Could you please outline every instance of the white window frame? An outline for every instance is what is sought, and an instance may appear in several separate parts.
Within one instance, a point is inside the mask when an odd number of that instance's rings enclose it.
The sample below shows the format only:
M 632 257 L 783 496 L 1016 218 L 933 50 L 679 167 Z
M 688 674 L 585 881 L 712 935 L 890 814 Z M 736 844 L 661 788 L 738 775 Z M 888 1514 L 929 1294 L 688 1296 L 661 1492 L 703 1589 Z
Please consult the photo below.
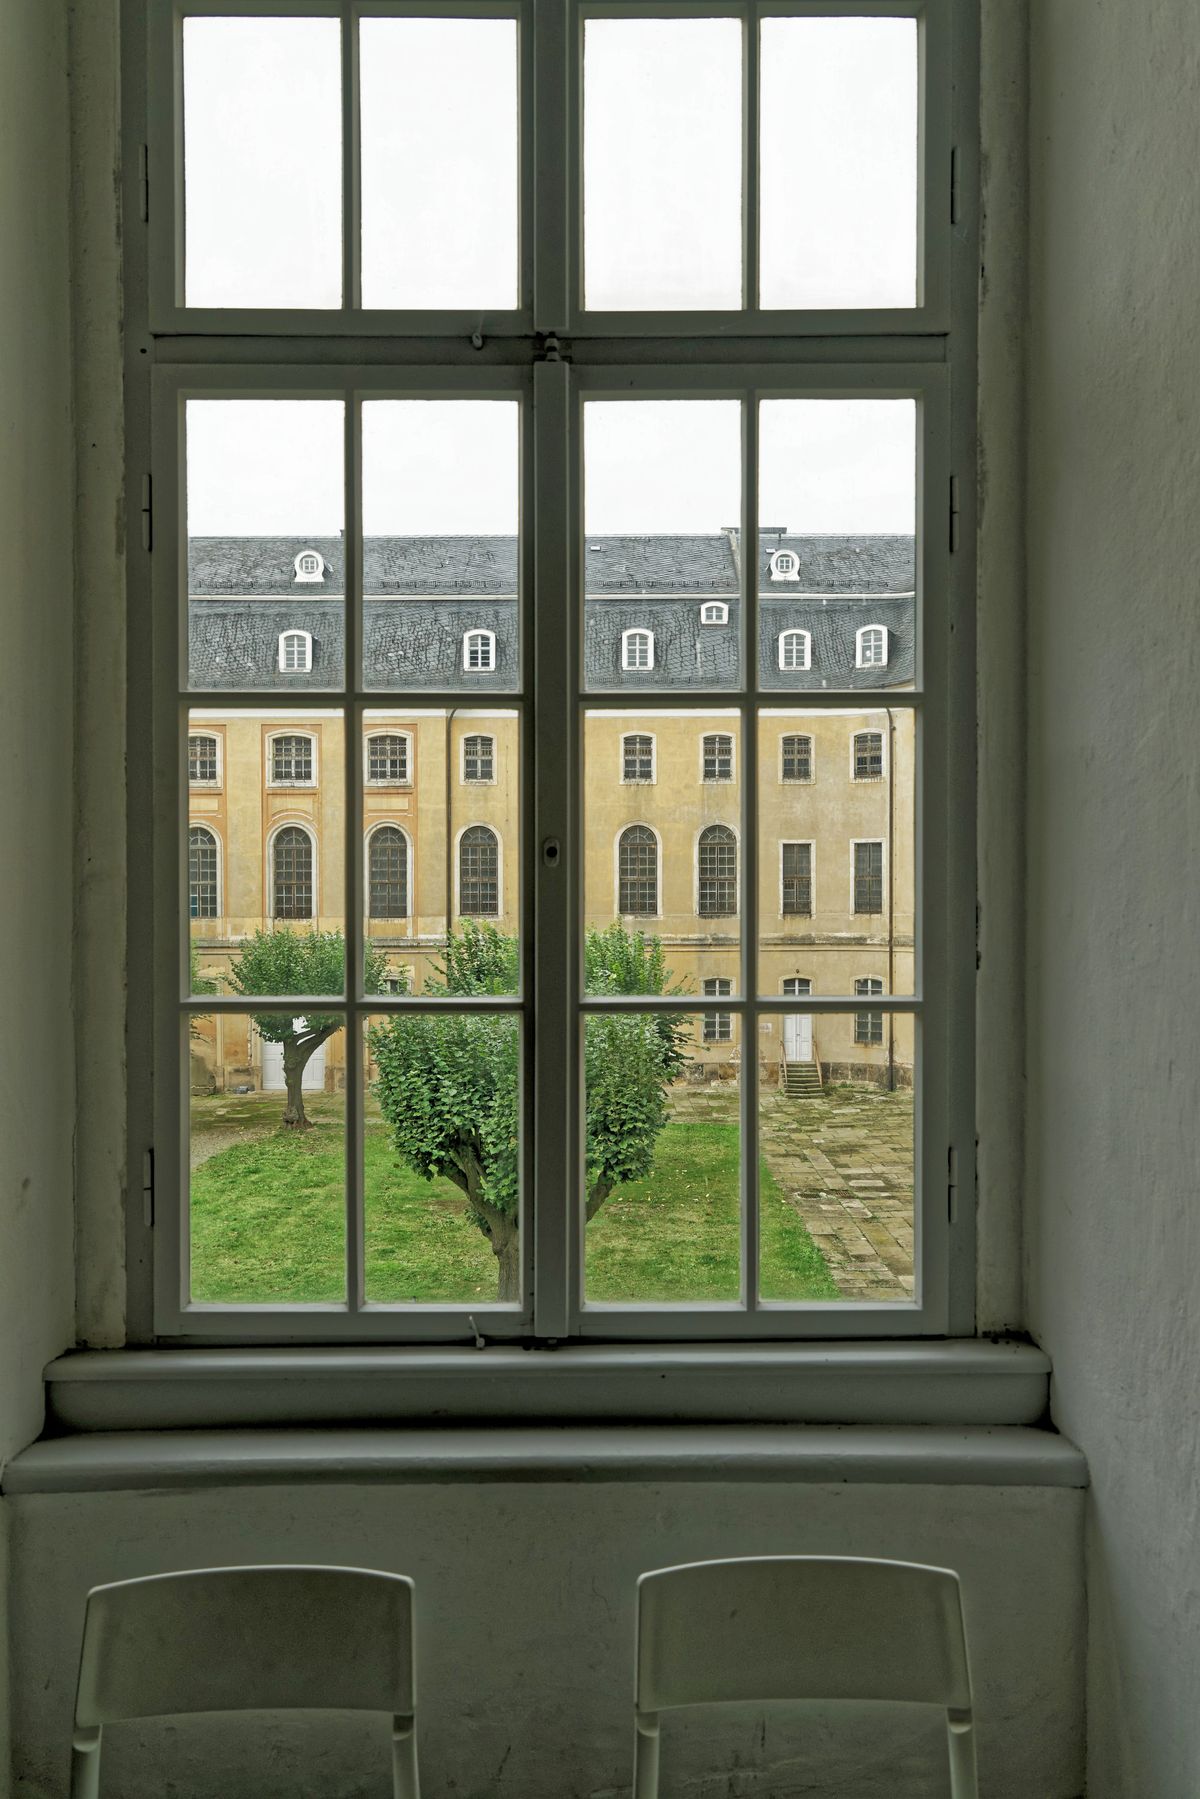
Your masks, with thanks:
M 645 731 L 623 732 L 619 736 L 620 784 L 641 787 L 655 785 L 657 781 L 657 734 Z M 651 772 L 647 778 L 630 778 L 625 775 L 625 747 L 628 740 L 634 737 L 649 739 Z
M 464 632 L 462 644 L 462 665 L 464 673 L 471 674 L 496 673 L 496 633 L 490 629 L 474 627 Z M 476 664 L 471 663 L 472 646 L 476 643 L 486 646 L 487 661 Z
M 319 733 L 303 724 L 293 725 L 282 725 L 269 731 L 265 738 L 265 786 L 269 791 L 314 790 L 320 786 Z M 300 779 L 277 778 L 275 774 L 275 745 L 278 740 L 287 737 L 308 738 L 311 749 L 312 776 L 308 780 Z
M 296 583 L 324 583 L 326 565 L 323 557 L 314 550 L 303 550 L 294 557 L 294 579 Z M 310 559 L 315 560 L 316 568 L 309 572 L 301 566 Z
M 412 730 L 387 726 L 372 725 L 363 732 L 363 779 L 366 786 L 375 789 L 381 788 L 407 790 L 413 787 L 413 749 L 414 743 Z M 371 741 L 384 737 L 401 738 L 405 744 L 406 777 L 400 781 L 385 780 L 369 775 Z
M 702 626 L 719 626 L 728 624 L 729 607 L 727 603 L 723 601 L 706 601 L 700 607 L 700 622 Z
M 785 729 L 779 736 L 778 765 L 778 780 L 781 785 L 788 786 L 813 785 L 816 780 L 816 736 L 811 730 L 794 731 Z M 788 738 L 806 738 L 809 744 L 809 773 L 807 777 L 797 777 L 789 776 L 784 772 L 785 756 L 784 744 Z
M 316 926 L 321 916 L 320 865 L 318 832 L 312 820 L 302 816 L 287 815 L 272 820 L 266 838 L 264 859 L 266 884 L 264 915 L 271 924 L 278 922 L 286 927 L 308 923 Z M 309 838 L 312 860 L 312 894 L 313 908 L 308 918 L 282 918 L 276 911 L 275 849 L 280 833 L 290 829 L 299 829 Z
M 707 1047 L 716 1047 L 726 1044 L 733 1046 L 733 1013 L 723 1009 L 707 1009 L 703 1012 L 701 1041 Z M 704 998 L 717 1000 L 732 997 L 733 983 L 730 977 L 710 976 L 702 978 L 702 990 Z M 714 1035 L 709 1035 L 709 1020 L 713 1021 Z
M 307 674 L 312 672 L 312 634 L 306 630 L 290 627 L 279 634 L 277 659 L 279 672 L 283 674 Z M 289 668 L 286 660 L 288 653 L 287 645 L 291 639 L 299 639 L 303 646 L 303 666 L 296 668 Z
M 217 911 L 211 916 L 219 919 L 225 917 L 224 857 L 222 834 L 208 818 L 192 818 L 188 820 L 189 843 L 188 908 L 190 925 L 203 921 L 200 917 L 190 915 L 190 831 L 195 830 L 204 830 L 213 838 L 216 848 L 216 871 Z
M 769 565 L 770 578 L 774 581 L 799 582 L 799 560 L 795 551 L 782 548 L 777 550 L 771 555 Z
M 495 731 L 483 731 L 471 730 L 464 733 L 459 740 L 459 784 L 468 787 L 492 787 L 497 785 L 499 779 L 498 770 L 499 761 L 498 736 Z M 468 776 L 466 769 L 467 742 L 472 738 L 488 739 L 491 744 L 491 775 L 486 777 Z
M 710 818 L 704 821 L 694 832 L 692 846 L 692 878 L 693 890 L 692 901 L 694 914 L 699 921 L 733 921 L 729 929 L 738 930 L 742 913 L 743 863 L 741 833 L 737 825 L 727 820 Z M 701 880 L 699 859 L 701 843 L 706 833 L 715 828 L 732 831 L 735 855 L 734 882 L 734 908 L 728 913 L 702 912 L 700 908 L 700 892 Z
M 737 741 L 735 731 L 708 730 L 701 733 L 699 741 L 699 771 L 701 784 L 709 786 L 729 786 L 737 781 Z M 727 776 L 705 776 L 705 741 L 710 738 L 725 738 L 729 744 L 730 772 Z
M 886 781 L 890 772 L 889 761 L 888 730 L 881 724 L 877 726 L 859 726 L 852 729 L 850 736 L 850 745 L 849 770 L 851 782 L 857 785 L 871 785 Z M 881 740 L 881 766 L 880 773 L 876 775 L 861 775 L 856 772 L 857 756 L 856 745 L 859 738 L 868 735 L 878 736 Z
M 779 633 L 777 650 L 779 671 L 791 673 L 808 672 L 812 666 L 812 634 L 804 628 L 790 627 Z M 803 645 L 803 660 L 798 663 L 786 661 L 788 646 L 797 641 Z
M 221 790 L 223 786 L 224 760 L 224 732 L 216 730 L 192 720 L 189 724 L 188 735 L 189 740 L 188 755 L 189 764 L 188 783 L 192 790 L 209 792 Z M 207 737 L 215 744 L 215 762 L 216 772 L 213 779 L 193 778 L 190 772 L 190 740 L 194 737 Z
M 890 632 L 888 627 L 880 624 L 870 624 L 857 628 L 856 634 L 855 668 L 888 668 L 890 660 Z M 882 656 L 867 655 L 867 647 L 868 640 L 874 641 L 877 635 L 881 638 Z
M 531 130 L 522 134 L 522 288 L 519 308 L 487 319 L 488 340 L 507 340 L 510 362 L 467 363 L 460 346 L 480 324 L 472 315 L 199 309 L 183 306 L 176 125 L 171 116 L 178 20 L 171 7 L 149 9 L 146 46 L 153 103 L 143 123 L 131 95 L 133 146 L 147 142 L 155 204 L 145 237 L 130 232 L 125 254 L 143 274 L 132 286 L 131 333 L 148 329 L 157 349 L 131 377 L 153 431 L 131 431 L 131 493 L 153 472 L 153 553 L 130 555 L 134 634 L 153 646 L 158 700 L 134 692 L 133 747 L 153 769 L 153 870 L 130 865 L 160 918 L 139 978 L 156 995 L 154 1044 L 131 1050 L 131 1144 L 153 1148 L 161 1179 L 152 1237 L 130 1210 L 132 1253 L 156 1263 L 155 1310 L 131 1288 L 130 1339 L 467 1341 L 465 1310 L 336 1308 L 195 1312 L 180 1296 L 186 1166 L 177 1103 L 190 1002 L 179 1000 L 178 962 L 187 949 L 178 900 L 186 840 L 178 827 L 180 702 L 187 701 L 185 607 L 180 598 L 181 401 L 190 395 L 472 394 L 539 393 L 540 419 L 523 436 L 525 490 L 538 501 L 522 552 L 521 668 L 511 701 L 522 717 L 520 917 L 530 983 L 512 1005 L 540 1044 L 574 1042 L 577 976 L 555 983 L 582 919 L 580 758 L 560 754 L 580 737 L 579 711 L 617 703 L 581 689 L 576 608 L 582 610 L 582 546 L 570 523 L 581 472 L 579 403 L 591 396 L 743 397 L 749 452 L 754 451 L 757 397 L 913 397 L 918 401 L 920 541 L 915 687 L 895 700 L 921 714 L 916 793 L 923 861 L 940 879 L 920 884 L 916 994 L 883 1007 L 917 1016 L 920 1153 L 919 1305 L 792 1308 L 760 1304 L 749 1271 L 743 1308 L 591 1308 L 579 1296 L 579 1225 L 560 1204 L 576 1179 L 578 1069 L 566 1053 L 526 1071 L 524 1251 L 540 1282 L 520 1308 L 475 1307 L 488 1340 L 681 1339 L 942 1335 L 971 1329 L 973 1226 L 965 1198 L 953 1229 L 945 1224 L 946 1145 L 955 1146 L 960 1196 L 973 1190 L 973 797 L 969 777 L 974 697 L 971 632 L 961 624 L 972 607 L 973 319 L 977 245 L 971 212 L 951 229 L 948 191 L 951 145 L 959 151 L 957 205 L 974 207 L 975 142 L 955 121 L 960 88 L 969 101 L 974 24 L 952 39 L 968 0 L 894 0 L 888 10 L 921 18 L 927 110 L 922 122 L 922 288 L 917 306 L 893 311 L 600 314 L 582 307 L 574 253 L 583 206 L 579 182 L 534 183 Z M 697 712 L 730 705 L 743 712 L 740 853 L 742 915 L 756 915 L 758 751 L 747 721 L 770 712 L 766 670 L 755 687 L 688 694 Z M 516 0 L 532 118 L 552 128 L 563 103 L 561 70 L 534 55 L 534 7 Z M 362 781 L 355 756 L 345 799 L 347 947 L 361 931 Z M 731 1003 L 745 1045 L 786 1002 L 741 981 Z M 309 704 L 346 709 L 351 737 L 363 707 L 381 700 L 346 686 L 305 696 Z M 568 21 L 567 132 L 578 128 L 575 0 L 564 0 Z M 347 1129 L 357 1129 L 362 1048 L 348 1029 Z M 747 579 L 741 601 L 742 646 L 759 641 L 757 580 Z M 356 362 L 345 347 L 356 337 L 396 341 L 391 362 Z M 744 1155 L 754 1154 L 753 1055 L 745 1063 Z M 262 691 L 203 696 L 236 712 L 264 706 Z M 953 474 L 964 516 L 952 551 L 945 507 Z M 314 847 L 314 914 L 320 910 L 320 839 L 306 819 L 277 819 L 307 829 Z M 853 707 L 855 696 L 832 689 L 810 695 L 817 710 Z M 811 1011 L 854 1012 L 851 995 L 814 998 Z M 758 195 L 750 189 L 746 269 L 752 270 Z M 576 345 L 572 363 L 556 360 L 551 335 L 565 331 Z M 364 995 L 330 1003 L 355 1021 L 368 1012 Z M 658 339 L 687 344 L 687 355 L 652 360 Z M 455 694 L 424 692 L 403 702 L 448 708 Z M 755 974 L 760 947 L 743 931 L 743 967 Z M 741 511 L 747 545 L 757 504 L 747 485 Z M 353 588 L 355 520 L 347 519 L 347 588 Z M 557 874 L 542 854 L 548 833 L 563 844 Z M 347 606 L 347 671 L 356 653 L 353 597 Z M 859 17 L 862 0 L 829 0 L 828 11 Z M 345 265 L 353 277 L 359 242 L 349 219 Z M 656 831 L 659 915 L 665 903 L 662 844 Z M 694 994 L 671 1000 L 664 1009 L 703 1010 Z M 540 1190 L 559 1195 L 559 1205 L 530 1210 Z M 189 1011 L 239 1009 L 214 996 Z M 356 425 L 347 413 L 348 481 Z M 634 346 L 625 364 L 612 346 L 623 337 Z M 530 689 L 537 634 L 539 692 Z M 534 1154 L 534 1111 L 546 1133 Z M 536 897 L 541 928 L 527 929 Z M 771 346 L 756 362 L 753 339 Z
M 621 643 L 622 650 L 621 659 L 622 672 L 647 673 L 653 672 L 655 665 L 655 633 L 650 628 L 638 626 L 622 630 Z M 631 660 L 631 653 L 634 649 L 635 641 L 639 645 L 645 639 L 647 658 L 646 662 Z

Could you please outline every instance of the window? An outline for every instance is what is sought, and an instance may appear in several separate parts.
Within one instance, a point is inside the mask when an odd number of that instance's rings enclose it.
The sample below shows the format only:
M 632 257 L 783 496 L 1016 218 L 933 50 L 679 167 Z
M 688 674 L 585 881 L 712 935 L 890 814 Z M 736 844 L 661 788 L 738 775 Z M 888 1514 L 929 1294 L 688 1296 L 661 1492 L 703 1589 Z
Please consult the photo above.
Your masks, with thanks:
M 278 666 L 281 673 L 309 673 L 312 668 L 312 637 L 308 631 L 292 630 L 280 634 L 278 649 Z
M 703 917 L 732 916 L 737 912 L 737 845 L 734 830 L 722 825 L 714 825 L 702 830 L 698 843 L 698 914 Z
M 495 779 L 495 742 L 493 736 L 480 734 L 470 734 L 463 739 L 463 782 L 468 783 L 492 783 Z
M 781 846 L 782 890 L 782 915 L 812 916 L 812 842 L 784 842 Z
M 314 916 L 314 856 L 313 839 L 303 827 L 289 826 L 279 830 L 271 841 L 271 863 L 272 916 L 278 920 L 311 920 Z
M 306 551 L 297 555 L 294 561 L 295 578 L 296 582 L 321 582 L 324 578 L 325 562 L 318 552 Z
M 627 734 L 622 739 L 622 781 L 626 783 L 651 783 L 654 779 L 654 738 L 647 734 Z
M 733 737 L 726 734 L 708 734 L 702 738 L 702 779 L 707 782 L 730 781 L 733 777 Z
M 408 842 L 403 832 L 396 827 L 384 825 L 373 831 L 368 839 L 368 916 L 373 919 L 403 919 L 408 917 Z
M 883 910 L 883 843 L 878 841 L 864 841 L 853 844 L 853 910 L 855 914 L 880 914 Z
M 701 625 L 725 625 L 728 621 L 728 606 L 725 602 L 714 601 L 705 603 L 701 608 L 700 617 Z
M 871 1045 L 883 1045 L 883 1012 L 873 1010 L 860 1010 L 855 1012 L 854 1039 L 856 1044 Z M 883 983 L 881 979 L 873 977 L 855 979 L 855 994 L 861 996 L 882 995 Z
M 853 739 L 853 778 L 858 781 L 881 779 L 883 774 L 883 737 L 882 732 L 857 732 Z
M 888 631 L 886 627 L 876 625 L 859 628 L 856 633 L 856 666 L 860 668 L 886 667 L 888 663 Z
M 314 738 L 307 734 L 279 734 L 270 739 L 270 784 L 277 786 L 314 785 L 315 775 Z
M 812 780 L 812 738 L 807 735 L 788 734 L 781 739 L 781 762 L 782 780 L 786 782 L 808 782 Z
M 219 753 L 217 736 L 207 734 L 190 734 L 188 740 L 188 762 L 189 782 L 194 785 L 217 785 L 219 777 Z
M 497 918 L 500 912 L 499 857 L 499 842 L 495 833 L 485 826 L 473 826 L 463 831 L 459 844 L 459 915 L 465 917 Z
M 778 656 L 779 668 L 784 671 L 807 671 L 811 665 L 811 637 L 808 631 L 797 629 L 790 629 L 780 633 L 778 645 Z
M 649 671 L 654 669 L 654 636 L 651 631 L 639 629 L 627 629 L 622 634 L 622 668 L 627 671 Z
M 706 1011 L 703 1016 L 703 1042 L 708 1043 L 729 1043 L 732 1039 L 732 1014 L 726 1011 Z M 732 979 L 725 977 L 706 977 L 703 982 L 704 997 L 713 998 L 729 997 L 732 993 Z
M 409 783 L 409 738 L 403 733 L 372 733 L 367 740 L 367 779 L 370 784 L 400 786 Z
M 214 918 L 219 916 L 218 858 L 217 841 L 213 833 L 205 827 L 191 827 L 189 834 L 189 912 L 192 919 Z
M 658 841 L 651 828 L 636 824 L 622 832 L 618 844 L 618 913 L 622 916 L 655 916 L 658 911 Z
M 775 581 L 787 580 L 792 581 L 798 580 L 798 558 L 792 551 L 778 550 L 771 556 L 769 566 L 771 579 Z
M 495 633 L 489 630 L 472 630 L 465 633 L 463 640 L 463 669 L 469 672 L 492 672 L 495 668 Z

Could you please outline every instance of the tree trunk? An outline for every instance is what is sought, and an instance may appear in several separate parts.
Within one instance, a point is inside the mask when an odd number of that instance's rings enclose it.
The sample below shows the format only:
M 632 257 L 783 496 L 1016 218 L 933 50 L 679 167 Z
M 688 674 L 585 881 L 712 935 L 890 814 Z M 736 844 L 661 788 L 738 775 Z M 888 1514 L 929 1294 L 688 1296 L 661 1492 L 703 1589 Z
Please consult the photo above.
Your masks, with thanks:
M 491 1238 L 492 1248 L 498 1262 L 498 1301 L 503 1302 L 519 1302 L 521 1295 L 521 1264 L 518 1220 L 505 1218 L 499 1228 L 494 1228 Z
M 286 1091 L 286 1102 L 283 1120 L 285 1125 L 300 1132 L 311 1127 L 305 1111 L 303 1096 L 303 1075 L 312 1054 L 322 1039 L 313 1035 L 302 1039 L 291 1036 L 283 1040 L 283 1069 Z

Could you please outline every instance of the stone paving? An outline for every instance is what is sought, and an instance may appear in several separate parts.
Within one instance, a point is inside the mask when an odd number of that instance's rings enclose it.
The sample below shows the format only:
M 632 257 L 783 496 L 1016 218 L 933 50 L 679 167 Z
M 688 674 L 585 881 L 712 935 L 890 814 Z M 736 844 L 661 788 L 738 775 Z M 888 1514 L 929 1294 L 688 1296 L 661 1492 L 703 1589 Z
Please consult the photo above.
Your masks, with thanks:
M 821 1099 L 799 1101 L 769 1090 L 763 1093 L 760 1106 L 760 1148 L 770 1172 L 803 1221 L 843 1299 L 875 1302 L 911 1299 L 913 1292 L 913 1119 L 911 1090 L 888 1094 L 866 1084 L 829 1086 Z M 736 1122 L 738 1094 L 732 1084 L 698 1088 L 677 1088 L 671 1094 L 672 1112 L 678 1118 Z

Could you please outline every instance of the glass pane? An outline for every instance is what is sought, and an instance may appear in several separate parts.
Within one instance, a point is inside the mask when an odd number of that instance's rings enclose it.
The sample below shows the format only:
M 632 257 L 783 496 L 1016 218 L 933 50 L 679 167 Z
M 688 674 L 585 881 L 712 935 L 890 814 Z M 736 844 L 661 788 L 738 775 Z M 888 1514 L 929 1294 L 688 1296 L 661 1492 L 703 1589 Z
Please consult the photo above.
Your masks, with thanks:
M 742 29 L 737 19 L 587 19 L 584 40 L 584 302 L 588 309 L 736 309 L 742 306 Z
M 364 651 L 367 688 L 460 690 L 465 694 L 514 689 L 519 685 L 518 574 L 520 406 L 516 400 L 388 401 L 367 402 L 363 407 Z
M 585 1020 L 586 1179 L 585 1296 L 589 1304 L 737 1301 L 740 1291 L 739 1103 L 740 1021 L 715 1005 L 703 1014 L 643 1014 L 592 1016 Z
M 382 18 L 361 22 L 362 298 L 363 307 L 515 309 L 518 304 L 518 122 L 517 25 L 513 19 Z
M 914 1294 L 914 1017 L 873 1011 L 867 1004 L 848 1014 L 797 1014 L 760 1020 L 760 1293 L 766 1301 L 912 1302 Z
M 912 709 L 882 708 L 857 711 L 764 711 L 759 718 L 759 973 L 762 994 L 775 997 L 789 990 L 781 983 L 798 979 L 812 983 L 806 990 L 825 997 L 856 994 L 858 980 L 880 980 L 884 994 L 912 994 L 915 980 L 915 871 L 914 838 L 916 717 Z
M 190 1239 L 191 1295 L 194 1302 L 229 1304 L 339 1303 L 345 1301 L 345 1034 L 339 1014 L 296 1016 L 287 1011 L 276 1014 L 196 1014 L 187 1020 L 190 1037 Z
M 332 18 L 250 18 L 190 16 L 183 21 L 185 261 L 185 304 L 211 307 L 336 308 L 342 302 L 341 135 L 341 49 L 339 20 Z
M 188 569 L 188 684 L 193 690 L 334 689 L 344 685 L 344 408 L 340 401 L 189 400 L 186 411 Z
M 486 1306 L 519 1301 L 521 1292 L 520 1175 L 520 1025 L 516 1015 L 450 1014 L 398 1015 L 372 1019 L 367 1031 L 365 1063 L 365 1256 L 367 1301 L 380 1304 L 445 1303 Z
M 763 308 L 913 307 L 917 302 L 918 51 L 915 18 L 767 18 L 761 25 L 760 170 L 761 197 L 760 298 Z
M 760 407 L 759 565 L 761 686 L 769 690 L 913 687 L 917 668 L 915 589 L 916 409 L 912 400 L 767 400 Z
M 587 401 L 584 410 L 585 539 L 584 547 L 585 685 L 592 690 L 672 690 L 737 686 L 739 678 L 739 528 L 741 509 L 741 408 L 738 400 L 607 401 Z
M 584 723 L 586 990 L 591 993 L 708 993 L 707 982 L 727 983 L 712 990 L 735 995 L 740 989 L 741 832 L 740 827 L 740 718 L 738 712 L 588 711 Z
M 511 710 L 471 708 L 450 713 L 369 709 L 363 716 L 364 922 L 366 992 L 515 995 L 518 990 L 520 764 L 519 715 Z
M 188 714 L 187 757 L 188 796 L 186 905 L 190 926 L 190 990 L 195 994 L 236 992 L 254 996 L 340 994 L 345 990 L 344 888 L 344 726 L 340 713 L 260 708 L 250 711 L 193 708 Z

